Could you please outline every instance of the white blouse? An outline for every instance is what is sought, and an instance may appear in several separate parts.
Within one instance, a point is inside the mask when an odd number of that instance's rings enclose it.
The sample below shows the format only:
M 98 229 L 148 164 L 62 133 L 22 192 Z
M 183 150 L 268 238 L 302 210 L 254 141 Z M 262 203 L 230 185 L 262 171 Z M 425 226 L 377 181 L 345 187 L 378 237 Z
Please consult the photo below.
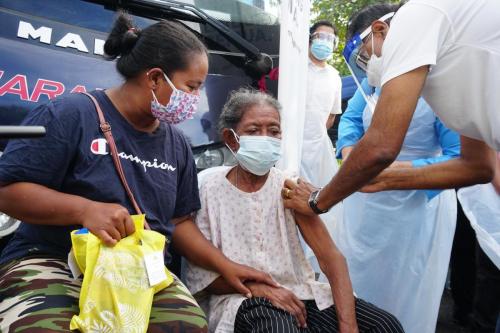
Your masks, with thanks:
M 251 193 L 243 192 L 230 183 L 226 177 L 229 169 L 222 169 L 209 175 L 200 187 L 201 209 L 196 216 L 196 223 L 204 235 L 231 260 L 268 273 L 277 283 L 290 290 L 301 300 L 315 300 L 320 310 L 327 308 L 333 304 L 332 294 L 329 284 L 315 281 L 315 275 L 303 252 L 294 218 L 290 210 L 284 208 L 281 190 L 286 176 L 279 170 L 273 167 L 264 185 L 259 191 Z M 239 306 L 245 298 L 238 294 L 208 296 L 206 307 L 210 332 L 233 332 L 234 322 Z M 187 284 L 192 294 L 197 294 L 213 282 L 220 275 L 188 263 L 187 270 Z

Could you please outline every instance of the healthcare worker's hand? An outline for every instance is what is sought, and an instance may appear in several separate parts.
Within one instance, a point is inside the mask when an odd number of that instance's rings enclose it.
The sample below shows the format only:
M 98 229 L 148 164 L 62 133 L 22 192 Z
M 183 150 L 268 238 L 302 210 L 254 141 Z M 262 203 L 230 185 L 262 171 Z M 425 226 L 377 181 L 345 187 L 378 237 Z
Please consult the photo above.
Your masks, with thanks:
M 385 182 L 390 179 L 391 174 L 390 170 L 400 169 L 402 173 L 404 169 L 413 168 L 411 161 L 394 161 L 388 168 L 381 172 L 378 176 L 373 179 L 367 184 L 360 189 L 360 192 L 367 193 L 373 193 L 388 190 L 387 182 Z
M 126 208 L 118 204 L 91 201 L 85 208 L 80 223 L 84 227 L 88 229 L 93 234 L 103 241 L 107 246 L 114 246 L 118 241 L 134 232 L 135 228 L 131 216 Z
M 391 168 L 412 168 L 412 162 L 410 161 L 395 161 L 388 167 Z
M 373 179 L 366 185 L 361 188 L 360 192 L 369 193 L 373 193 L 383 191 L 388 189 L 387 185 L 385 180 L 389 178 L 390 172 L 386 172 L 382 171 L 377 177 Z M 387 169 L 405 169 L 413 167 L 411 161 L 394 161 Z
M 367 184 L 360 189 L 359 192 L 368 193 L 374 193 L 387 190 L 387 185 L 384 179 L 385 179 L 384 171 L 377 176 L 377 177 L 373 179 Z
M 394 161 L 390 166 L 383 171 L 376 177 L 367 184 L 360 189 L 360 192 L 367 193 L 372 193 L 384 191 L 391 190 L 388 184 L 395 175 L 405 175 L 405 172 L 412 171 L 408 169 L 413 169 L 413 165 L 411 161 Z
M 252 292 L 253 297 L 261 297 L 265 298 L 271 302 L 271 304 L 278 308 L 291 313 L 295 318 L 299 327 L 306 328 L 307 312 L 304 303 L 291 291 L 283 287 L 273 287 L 265 284 L 257 283 L 248 283 L 247 285 Z
M 373 179 L 367 184 L 360 189 L 360 192 L 367 193 L 373 193 L 382 191 L 389 190 L 386 180 L 390 178 L 391 172 L 386 170 L 394 169 L 404 169 L 413 168 L 412 161 L 394 161 L 388 168 L 381 172 L 378 176 Z
M 317 189 L 312 185 L 299 178 L 296 182 L 292 180 L 288 179 L 285 182 L 282 191 L 282 196 L 284 199 L 284 204 L 285 208 L 292 209 L 302 214 L 307 215 L 315 215 L 308 203 L 309 198 L 312 192 Z

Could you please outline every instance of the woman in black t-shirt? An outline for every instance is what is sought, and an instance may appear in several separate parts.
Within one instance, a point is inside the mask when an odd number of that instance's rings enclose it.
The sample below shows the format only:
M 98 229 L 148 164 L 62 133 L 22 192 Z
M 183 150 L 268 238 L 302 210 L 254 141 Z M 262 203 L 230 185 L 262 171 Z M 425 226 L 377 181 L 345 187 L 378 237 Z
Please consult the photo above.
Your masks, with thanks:
M 87 96 L 74 94 L 56 99 L 32 111 L 25 120 L 26 125 L 44 125 L 47 129 L 47 136 L 37 140 L 11 140 L 0 160 L 0 210 L 24 222 L 0 257 L 0 332 L 38 331 L 67 332 L 72 315 L 77 314 L 81 279 L 72 279 L 66 260 L 70 247 L 70 230 L 85 227 L 110 247 L 135 230 L 129 213 L 134 211 L 117 174 L 105 140 L 100 129 L 95 107 Z M 192 215 L 200 206 L 194 162 L 188 145 L 181 134 L 171 125 L 190 118 L 196 109 L 200 88 L 208 72 L 207 50 L 194 34 L 176 22 L 162 21 L 139 31 L 125 14 L 120 14 L 104 46 L 105 52 L 110 59 L 117 59 L 117 69 L 125 79 L 121 86 L 90 93 L 96 98 L 112 128 L 125 176 L 152 229 L 161 232 L 171 239 L 174 247 L 191 261 L 220 273 L 234 289 L 244 294 L 250 293 L 242 281 L 257 280 L 273 284 L 268 275 L 230 261 L 204 238 L 193 222 Z M 205 332 L 207 328 L 205 315 L 180 281 L 176 279 L 172 285 L 154 296 L 149 329 L 153 331 Z M 110 331 L 121 331 L 115 327 L 108 327 Z

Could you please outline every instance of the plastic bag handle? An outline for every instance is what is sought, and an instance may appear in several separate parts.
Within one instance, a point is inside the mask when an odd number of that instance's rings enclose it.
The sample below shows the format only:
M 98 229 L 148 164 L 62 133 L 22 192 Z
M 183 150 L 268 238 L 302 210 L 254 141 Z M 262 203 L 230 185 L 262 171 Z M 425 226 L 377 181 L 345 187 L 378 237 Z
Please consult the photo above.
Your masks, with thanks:
M 141 215 L 143 214 L 139 206 L 136 201 L 132 192 L 126 180 L 124 172 L 121 163 L 119 159 L 117 150 L 116 146 L 111 130 L 111 125 L 106 121 L 103 113 L 98 102 L 95 97 L 88 93 L 82 91 L 82 93 L 90 98 L 94 105 L 99 118 L 100 128 L 104 135 L 108 144 L 109 144 L 114 164 L 123 185 L 128 196 L 134 207 L 136 214 Z

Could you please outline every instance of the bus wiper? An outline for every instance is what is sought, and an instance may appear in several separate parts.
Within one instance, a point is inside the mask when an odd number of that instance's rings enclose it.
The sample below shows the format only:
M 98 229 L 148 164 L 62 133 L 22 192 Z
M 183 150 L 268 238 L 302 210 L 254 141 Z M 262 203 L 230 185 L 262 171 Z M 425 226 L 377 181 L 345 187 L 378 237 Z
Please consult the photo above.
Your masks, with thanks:
M 273 64 L 272 59 L 269 55 L 260 52 L 258 48 L 235 32 L 194 5 L 188 4 L 173 0 L 108 0 L 90 1 L 104 3 L 127 9 L 131 9 L 135 12 L 141 12 L 141 8 L 145 13 L 149 12 L 149 17 L 158 18 L 158 10 L 174 14 L 175 18 L 189 21 L 202 22 L 211 26 L 220 33 L 236 47 L 244 53 L 246 57 L 245 65 L 257 76 L 268 74 L 272 68 Z

